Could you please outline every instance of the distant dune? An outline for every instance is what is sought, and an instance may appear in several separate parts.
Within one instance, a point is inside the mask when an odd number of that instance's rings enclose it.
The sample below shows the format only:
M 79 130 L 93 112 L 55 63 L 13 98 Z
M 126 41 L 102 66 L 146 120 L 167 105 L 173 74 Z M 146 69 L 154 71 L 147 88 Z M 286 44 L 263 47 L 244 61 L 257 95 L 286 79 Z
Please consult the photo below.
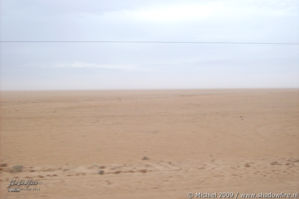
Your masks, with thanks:
M 57 199 L 80 198 L 93 199 L 97 198 L 110 199 L 175 199 L 188 198 L 188 193 L 201 192 L 211 193 L 216 192 L 250 193 L 269 192 L 277 193 L 284 192 L 299 192 L 299 89 L 293 89 L 237 89 L 235 90 L 196 90 L 108 91 L 60 91 L 0 92 L 1 104 L 0 120 L 1 128 L 1 159 L 0 163 L 1 181 L 1 198 L 53 198 Z M 17 185 L 19 180 L 32 180 L 31 190 L 21 190 L 17 193 L 9 192 L 8 188 L 24 188 L 26 185 Z

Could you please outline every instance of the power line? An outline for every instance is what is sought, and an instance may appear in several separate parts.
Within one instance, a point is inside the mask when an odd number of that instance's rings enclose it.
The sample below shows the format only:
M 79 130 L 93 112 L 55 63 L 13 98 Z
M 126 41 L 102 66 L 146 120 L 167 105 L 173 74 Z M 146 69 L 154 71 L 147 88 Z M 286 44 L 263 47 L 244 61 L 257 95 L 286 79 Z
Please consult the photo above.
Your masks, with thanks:
M 122 40 L 8 40 L 0 41 L 0 43 L 101 43 L 122 44 L 195 44 L 206 45 L 204 44 L 211 45 L 290 45 L 295 46 L 299 45 L 299 42 L 243 42 L 223 41 L 156 41 L 145 41 L 147 40 L 142 41 L 126 40 L 128 41 Z

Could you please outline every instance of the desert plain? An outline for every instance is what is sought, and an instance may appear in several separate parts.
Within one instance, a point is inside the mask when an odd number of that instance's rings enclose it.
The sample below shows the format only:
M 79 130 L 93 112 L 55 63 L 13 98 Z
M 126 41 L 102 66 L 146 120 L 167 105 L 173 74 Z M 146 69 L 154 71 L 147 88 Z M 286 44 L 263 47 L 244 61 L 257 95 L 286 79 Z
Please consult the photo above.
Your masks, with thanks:
M 188 198 L 188 193 L 196 193 L 232 192 L 236 199 L 236 194 L 249 193 L 294 193 L 299 192 L 299 89 L 225 89 L 221 90 L 144 90 L 84 91 L 0 91 L 0 137 L 1 141 L 0 178 L 1 191 L 0 198 L 18 198 L 93 199 L 97 198 L 110 199 L 181 199 Z M 28 186 L 20 185 L 9 186 L 13 180 L 19 181 L 30 179 L 38 184 Z M 9 188 L 25 188 L 17 192 L 12 192 Z

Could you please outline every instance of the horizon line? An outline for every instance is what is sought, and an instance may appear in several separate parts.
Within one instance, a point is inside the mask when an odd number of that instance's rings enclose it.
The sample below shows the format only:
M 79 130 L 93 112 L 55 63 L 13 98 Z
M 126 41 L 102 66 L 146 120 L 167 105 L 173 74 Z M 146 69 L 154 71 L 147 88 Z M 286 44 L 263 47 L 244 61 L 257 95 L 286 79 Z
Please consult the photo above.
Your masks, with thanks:
M 218 87 L 214 87 L 212 88 L 125 88 L 127 89 L 122 88 L 118 88 L 100 89 L 0 89 L 0 92 L 11 91 L 143 91 L 158 90 L 156 91 L 163 90 L 161 91 L 166 90 L 243 90 L 241 89 L 248 90 L 266 90 L 264 89 L 271 90 L 280 90 L 299 89 L 299 87 L 230 87 L 222 88 Z

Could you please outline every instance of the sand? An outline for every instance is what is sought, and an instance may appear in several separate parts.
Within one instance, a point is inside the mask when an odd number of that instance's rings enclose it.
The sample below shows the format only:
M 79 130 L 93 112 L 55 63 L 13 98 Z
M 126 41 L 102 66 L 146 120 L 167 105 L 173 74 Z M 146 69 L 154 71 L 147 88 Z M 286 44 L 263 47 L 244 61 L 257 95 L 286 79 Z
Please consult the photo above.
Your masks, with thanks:
M 6 91 L 0 92 L 1 106 L 1 159 L 0 163 L 1 181 L 1 198 L 46 198 L 65 199 L 72 198 L 137 199 L 168 198 L 175 199 L 188 198 L 188 193 L 201 192 L 208 193 L 231 192 L 235 194 L 250 193 L 271 193 L 287 192 L 294 193 L 299 191 L 299 89 L 293 89 L 237 89 L 235 90 L 174 90 L 120 91 Z M 39 184 L 29 186 L 30 190 L 22 190 L 18 192 L 9 192 L 8 186 L 15 177 L 19 180 L 30 179 Z M 9 188 L 25 187 L 16 185 Z

